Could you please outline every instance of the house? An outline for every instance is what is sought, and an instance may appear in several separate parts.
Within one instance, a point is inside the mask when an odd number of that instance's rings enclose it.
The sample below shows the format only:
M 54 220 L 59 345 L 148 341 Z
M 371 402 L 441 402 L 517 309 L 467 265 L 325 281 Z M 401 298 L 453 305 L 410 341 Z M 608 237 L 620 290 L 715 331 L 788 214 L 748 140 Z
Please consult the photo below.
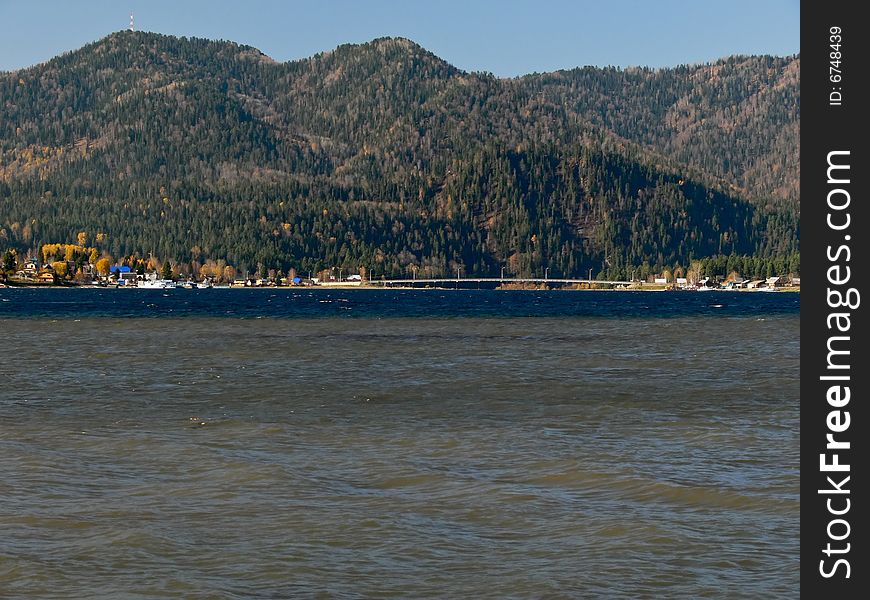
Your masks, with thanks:
M 118 285 L 130 285 L 136 283 L 138 277 L 136 273 L 129 271 L 129 267 L 127 272 L 118 272 Z
M 661 277 L 655 277 L 654 279 L 654 283 L 657 284 L 667 284 L 667 278 Z
M 763 280 L 752 280 L 747 283 L 746 286 L 747 289 L 758 289 L 765 286 L 765 281 Z
M 774 276 L 772 277 L 768 277 L 765 282 L 767 287 L 772 288 L 782 287 L 788 285 L 788 278 L 781 276 Z
M 22 273 L 29 276 L 32 275 L 36 275 L 39 269 L 39 265 L 37 261 L 33 259 L 27 259 L 23 266 Z
M 56 274 L 52 271 L 44 271 L 38 275 L 38 279 L 42 282 L 49 283 L 55 283 L 57 279 Z
M 791 280 L 791 285 L 793 286 L 800 287 L 800 277 L 792 277 Z
M 110 272 L 113 277 L 120 280 L 122 274 L 127 274 L 131 273 L 131 267 L 124 265 L 114 265 L 110 267 Z

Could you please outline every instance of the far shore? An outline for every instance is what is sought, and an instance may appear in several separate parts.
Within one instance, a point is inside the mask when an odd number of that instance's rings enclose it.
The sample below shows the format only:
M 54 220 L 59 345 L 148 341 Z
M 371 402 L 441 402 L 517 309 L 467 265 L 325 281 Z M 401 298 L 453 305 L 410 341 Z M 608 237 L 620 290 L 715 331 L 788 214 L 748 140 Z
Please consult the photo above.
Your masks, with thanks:
M 590 285 L 526 285 L 510 284 L 484 288 L 465 286 L 449 286 L 424 286 L 392 285 L 388 280 L 371 284 L 355 282 L 342 283 L 332 282 L 325 284 L 285 286 L 266 285 L 260 286 L 216 285 L 209 289 L 260 290 L 291 289 L 296 290 L 347 290 L 354 289 L 377 290 L 406 290 L 461 291 L 489 290 L 496 291 L 567 291 L 648 292 L 696 292 L 700 290 L 675 288 L 660 284 L 647 284 L 627 286 L 596 286 L 594 282 Z M 56 284 L 11 282 L 0 284 L 1 289 L 139 289 L 135 286 L 100 285 L 88 284 Z M 753 289 L 741 288 L 730 289 L 722 288 L 712 288 L 704 291 L 751 293 L 771 292 L 766 288 L 757 288 Z M 786 286 L 774 289 L 778 292 L 800 293 L 800 286 Z M 183 288 L 180 284 L 176 289 Z

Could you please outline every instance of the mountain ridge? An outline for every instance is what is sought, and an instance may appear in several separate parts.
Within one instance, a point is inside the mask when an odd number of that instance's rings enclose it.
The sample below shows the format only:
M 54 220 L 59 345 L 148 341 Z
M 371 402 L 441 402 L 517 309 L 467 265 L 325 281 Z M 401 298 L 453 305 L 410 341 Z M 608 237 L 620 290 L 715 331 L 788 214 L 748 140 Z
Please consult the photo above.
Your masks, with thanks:
M 245 188 L 262 200 L 257 209 L 268 216 L 273 198 L 298 205 L 365 202 L 375 212 L 391 206 L 414 207 L 405 224 L 427 239 L 440 235 L 419 215 L 455 215 L 456 196 L 473 195 L 471 210 L 460 230 L 479 242 L 469 255 L 456 238 L 449 252 L 408 242 L 391 257 L 390 273 L 418 263 L 472 262 L 488 272 L 515 255 L 518 270 L 550 266 L 563 271 L 593 264 L 606 271 L 602 257 L 618 255 L 622 271 L 641 265 L 685 264 L 700 254 L 659 239 L 651 244 L 669 251 L 626 251 L 598 229 L 607 219 L 577 229 L 560 211 L 536 238 L 555 236 L 560 247 L 537 253 L 518 240 L 518 231 L 496 235 L 489 221 L 532 221 L 570 178 L 545 164 L 571 165 L 586 151 L 640 173 L 637 189 L 614 189 L 623 176 L 622 170 L 605 187 L 611 196 L 625 196 L 641 204 L 659 180 L 691 180 L 700 195 L 718 194 L 733 206 L 747 204 L 757 224 L 740 234 L 754 239 L 729 251 L 762 256 L 785 256 L 797 252 L 799 214 L 795 139 L 799 130 L 799 58 L 753 57 L 730 58 L 700 67 L 619 70 L 587 67 L 508 79 L 457 69 L 407 38 L 379 38 L 363 44 L 346 44 L 308 58 L 278 63 L 253 47 L 227 42 L 135 32 L 120 32 L 34 67 L 0 74 L 0 171 L 8 200 L 0 218 L 7 240 L 19 245 L 34 243 L 34 223 L 26 241 L 20 233 L 29 216 L 22 200 L 50 184 L 58 194 L 100 196 L 107 211 L 118 211 L 105 197 L 135 199 L 146 190 L 164 198 L 183 188 L 198 199 L 213 197 L 233 204 Z M 353 250 L 319 251 L 314 215 L 302 227 L 307 242 L 288 243 L 281 232 L 287 221 L 276 222 L 278 236 L 260 232 L 241 249 L 223 255 L 245 263 L 275 261 L 283 268 L 304 262 L 377 261 L 376 235 L 354 231 Z M 155 245 L 178 261 L 194 260 L 183 241 L 147 245 L 120 231 L 121 242 L 107 250 L 115 254 L 146 253 Z M 471 163 L 488 160 L 502 163 L 499 198 L 469 181 L 456 188 L 457 178 L 482 171 Z M 532 172 L 510 167 L 513 155 L 534 162 L 552 179 L 531 208 Z M 86 226 L 85 219 L 49 226 L 52 215 L 39 213 L 36 236 L 41 240 Z M 561 204 L 588 204 L 595 199 L 572 187 L 573 198 Z M 719 222 L 717 231 L 694 231 L 696 236 L 730 235 Z M 265 252 L 254 247 L 263 241 L 278 248 Z M 524 209 L 523 218 L 504 215 Z M 534 229 L 537 222 L 516 227 Z

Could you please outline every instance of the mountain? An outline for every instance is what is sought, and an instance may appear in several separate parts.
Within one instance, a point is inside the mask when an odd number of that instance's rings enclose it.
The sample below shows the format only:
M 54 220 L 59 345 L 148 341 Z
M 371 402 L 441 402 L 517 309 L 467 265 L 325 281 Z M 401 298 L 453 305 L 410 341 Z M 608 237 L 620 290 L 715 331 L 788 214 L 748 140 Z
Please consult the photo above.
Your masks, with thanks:
M 750 271 L 795 270 L 799 238 L 799 57 L 731 57 L 712 64 L 662 69 L 585 68 L 506 79 L 457 69 L 408 39 L 384 38 L 285 63 L 277 63 L 254 48 L 233 43 L 138 32 L 121 32 L 35 67 L 0 74 L 0 244 L 25 250 L 49 242 L 72 242 L 79 232 L 115 258 L 151 255 L 185 264 L 224 259 L 240 269 L 267 268 L 313 270 L 336 266 L 395 276 L 416 268 L 422 274 L 511 272 L 518 274 L 585 275 L 588 269 L 620 279 L 715 256 L 719 266 Z

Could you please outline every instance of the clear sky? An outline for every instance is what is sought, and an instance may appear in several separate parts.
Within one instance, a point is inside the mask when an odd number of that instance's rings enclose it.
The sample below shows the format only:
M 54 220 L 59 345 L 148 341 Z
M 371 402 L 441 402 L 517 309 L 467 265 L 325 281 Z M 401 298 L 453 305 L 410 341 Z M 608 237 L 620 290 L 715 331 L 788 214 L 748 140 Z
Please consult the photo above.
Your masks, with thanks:
M 230 40 L 251 45 L 280 61 L 303 58 L 347 42 L 357 43 L 388 35 L 408 37 L 459 68 L 472 71 L 490 71 L 502 77 L 588 65 L 645 66 L 658 67 L 709 61 L 732 54 L 761 54 L 787 55 L 799 52 L 799 0 L 329 0 L 0 0 L 0 70 L 12 70 L 41 62 L 127 27 L 131 9 L 134 13 L 137 30 Z

